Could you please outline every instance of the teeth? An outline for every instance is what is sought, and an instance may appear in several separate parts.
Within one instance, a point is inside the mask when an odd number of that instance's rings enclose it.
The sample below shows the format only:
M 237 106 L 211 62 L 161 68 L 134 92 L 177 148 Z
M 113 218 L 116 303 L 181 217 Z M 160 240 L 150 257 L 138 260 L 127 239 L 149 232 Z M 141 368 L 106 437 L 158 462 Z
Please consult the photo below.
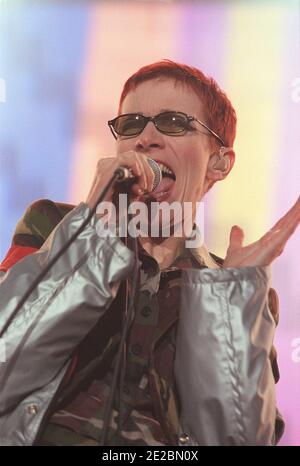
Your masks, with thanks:
M 174 173 L 167 167 L 161 163 L 158 163 L 159 166 L 163 174 L 164 173 L 169 174 L 174 176 Z
M 164 191 L 166 192 L 163 192 L 156 194 L 157 199 L 159 197 L 161 197 L 167 193 L 169 191 Z

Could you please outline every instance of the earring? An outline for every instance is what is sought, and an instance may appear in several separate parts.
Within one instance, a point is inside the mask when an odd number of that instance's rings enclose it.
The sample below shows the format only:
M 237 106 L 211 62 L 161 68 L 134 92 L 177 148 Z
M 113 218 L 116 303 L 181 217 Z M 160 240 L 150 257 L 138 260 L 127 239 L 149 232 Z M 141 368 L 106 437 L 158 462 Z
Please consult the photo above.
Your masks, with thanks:
M 223 146 L 222 146 L 219 151 L 216 155 L 218 159 L 214 165 L 213 166 L 214 169 L 217 169 L 221 171 L 226 171 L 228 166 L 228 161 L 223 158 L 225 154 L 232 150 L 231 148 L 227 148 Z
M 221 146 L 219 150 L 219 157 L 221 158 L 227 153 L 232 151 L 232 148 L 230 147 Z

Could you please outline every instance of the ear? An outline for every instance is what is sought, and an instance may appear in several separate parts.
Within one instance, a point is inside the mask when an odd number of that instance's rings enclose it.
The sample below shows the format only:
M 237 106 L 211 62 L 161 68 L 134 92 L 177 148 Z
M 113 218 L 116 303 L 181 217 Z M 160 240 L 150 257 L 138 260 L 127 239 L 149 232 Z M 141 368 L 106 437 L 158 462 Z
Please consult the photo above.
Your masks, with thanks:
M 235 158 L 235 154 L 233 149 L 229 148 L 221 147 L 219 151 L 211 154 L 208 162 L 206 174 L 206 180 L 210 188 L 216 181 L 224 180 L 230 172 L 234 164 Z

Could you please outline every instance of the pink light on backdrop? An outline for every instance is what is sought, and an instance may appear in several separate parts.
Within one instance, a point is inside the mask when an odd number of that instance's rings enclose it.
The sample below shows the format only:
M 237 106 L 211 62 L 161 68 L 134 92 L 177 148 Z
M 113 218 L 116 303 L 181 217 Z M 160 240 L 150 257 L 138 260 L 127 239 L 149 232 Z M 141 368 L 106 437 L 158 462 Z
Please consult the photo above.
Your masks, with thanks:
M 286 430 L 281 445 L 300 445 L 300 422 L 299 418 L 300 408 L 300 302 L 300 264 L 299 260 L 300 244 L 300 232 L 298 231 L 289 241 L 282 256 L 273 264 L 273 280 L 274 286 L 279 294 L 281 317 L 275 340 L 278 353 L 278 358 L 281 374 L 281 379 L 278 385 L 277 393 L 278 403 L 286 422 Z M 300 145 L 300 84 L 297 93 L 294 84 L 295 80 L 300 77 L 300 3 L 296 8 L 291 8 L 286 16 L 285 31 L 283 35 L 284 53 L 282 57 L 282 67 L 280 75 L 280 94 L 278 98 L 278 105 L 280 109 L 280 121 L 277 153 L 274 154 L 274 197 L 271 204 L 271 214 L 273 223 L 284 214 L 288 206 L 293 204 L 299 195 L 300 179 L 299 149 Z

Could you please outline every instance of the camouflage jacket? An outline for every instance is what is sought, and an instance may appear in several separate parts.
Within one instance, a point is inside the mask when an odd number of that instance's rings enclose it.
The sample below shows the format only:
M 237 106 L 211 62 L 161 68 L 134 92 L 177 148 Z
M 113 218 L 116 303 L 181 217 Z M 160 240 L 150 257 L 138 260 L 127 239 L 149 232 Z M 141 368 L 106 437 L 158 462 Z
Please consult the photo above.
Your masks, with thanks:
M 71 346 L 59 368 L 52 394 L 52 401 L 39 417 L 38 403 L 26 401 L 27 413 L 32 417 L 28 423 L 32 433 L 28 437 L 23 433 L 9 437 L 1 431 L 0 437 L 2 444 L 31 444 L 42 436 L 44 443 L 55 444 L 55 438 L 65 438 L 65 442 L 57 444 L 97 444 L 99 428 L 104 402 L 89 407 L 90 415 L 75 410 L 83 404 L 82 396 L 92 399 L 103 396 L 109 389 L 111 373 L 106 369 L 112 363 L 119 340 L 121 321 L 121 311 L 124 306 L 124 289 L 122 285 L 115 291 L 109 304 L 109 312 L 104 313 L 90 329 L 77 340 L 79 344 Z M 145 369 L 145 360 L 147 364 L 147 371 L 142 370 L 136 384 L 146 381 L 147 391 L 141 385 L 139 410 L 131 406 L 131 422 L 135 414 L 135 426 L 127 425 L 129 433 L 137 435 L 137 425 L 143 433 L 148 428 L 149 435 L 142 435 L 142 443 L 129 436 L 129 444 L 135 445 L 144 444 L 218 444 L 223 435 L 213 434 L 204 441 L 205 435 L 199 439 L 194 432 L 187 414 L 190 410 L 185 401 L 185 390 L 177 374 L 178 394 L 174 377 L 174 365 L 176 341 L 176 334 L 179 318 L 179 296 L 181 280 L 178 270 L 184 268 L 202 269 L 209 266 L 216 271 L 221 265 L 222 261 L 214 256 L 210 256 L 205 249 L 194 251 L 179 260 L 169 272 L 163 275 L 168 285 L 164 292 L 154 296 L 159 303 L 158 309 L 163 309 L 171 304 L 172 312 L 162 313 L 151 331 L 146 357 L 134 357 L 129 366 L 129 372 L 135 373 L 139 366 Z M 25 256 L 40 249 L 40 265 L 47 260 L 49 241 L 55 244 L 55 235 L 59 228 L 55 228 L 65 216 L 70 217 L 74 206 L 42 200 L 34 204 L 28 209 L 16 228 L 11 248 L 1 266 L 4 272 Z M 140 293 L 141 316 L 151 304 L 148 285 L 155 266 L 152 262 L 152 269 L 148 267 L 144 282 L 145 290 Z M 21 404 L 21 395 L 17 392 L 14 396 L 14 403 L 6 401 L 4 412 L 4 428 L 11 425 L 11 419 L 17 411 L 17 398 Z M 257 434 L 253 434 L 252 440 L 238 433 L 228 435 L 224 444 L 264 444 L 265 440 L 253 440 Z M 135 335 L 139 335 L 143 340 L 149 332 L 149 322 L 143 326 L 140 321 L 134 324 L 131 334 L 131 349 L 136 346 Z M 186 344 L 183 350 L 178 350 L 175 363 L 175 374 L 184 373 L 185 358 L 193 357 L 192 353 L 185 354 Z M 271 287 L 268 292 L 268 306 L 277 324 L 278 318 L 278 300 L 275 292 Z M 269 355 L 275 381 L 279 378 L 274 347 L 270 348 Z M 280 437 L 282 430 L 282 419 L 277 415 L 275 430 L 275 442 Z M 74 423 L 75 417 L 84 419 L 78 432 Z M 178 333 L 183 335 L 177 346 L 181 348 L 185 330 L 181 325 Z M 197 428 L 201 430 L 201 420 L 194 416 Z M 85 385 L 90 380 L 89 388 L 82 392 L 82 381 Z M 128 264 L 124 268 L 123 276 L 123 280 L 128 273 Z M 12 374 L 8 364 L 6 368 L 6 377 Z M 145 402 L 150 397 L 149 406 L 145 413 Z M 73 270 L 80 267 L 79 263 L 70 265 Z M 50 379 L 47 381 L 50 387 L 55 382 Z M 144 263 L 152 259 L 144 257 Z M 47 354 L 43 357 L 47 365 Z M 110 427 L 113 432 L 114 420 Z M 127 382 L 135 385 L 132 379 Z M 10 271 L 17 273 L 15 267 Z M 184 378 L 187 383 L 189 374 Z

